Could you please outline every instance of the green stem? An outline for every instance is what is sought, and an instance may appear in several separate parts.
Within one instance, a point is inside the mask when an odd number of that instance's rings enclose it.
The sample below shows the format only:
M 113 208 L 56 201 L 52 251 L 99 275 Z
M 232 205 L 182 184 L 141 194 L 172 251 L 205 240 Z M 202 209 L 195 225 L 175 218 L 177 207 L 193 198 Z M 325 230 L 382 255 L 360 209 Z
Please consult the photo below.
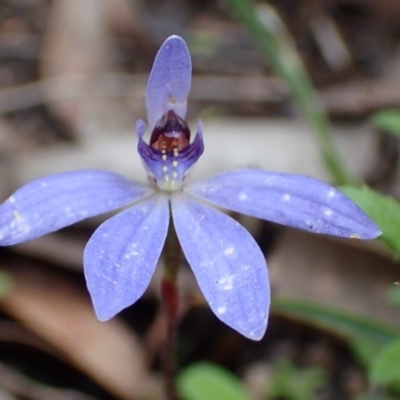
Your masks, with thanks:
M 301 61 L 294 46 L 291 42 L 288 32 L 285 29 L 282 33 L 283 24 L 278 20 L 280 27 L 277 32 L 261 21 L 255 9 L 251 0 L 228 0 L 228 3 L 238 16 L 244 23 L 248 29 L 258 41 L 260 46 L 267 56 L 275 72 L 281 76 L 288 86 L 291 92 L 293 97 L 300 107 L 315 132 L 325 164 L 336 184 L 344 184 L 355 183 L 355 179 L 349 172 L 339 154 L 333 141 L 330 121 L 321 107 L 319 103 L 311 81 L 308 74 Z
M 174 227 L 172 219 L 171 219 L 168 233 L 165 245 L 163 250 L 164 268 L 164 275 L 161 284 L 161 295 L 163 308 L 166 321 L 166 335 L 162 358 L 162 367 L 164 379 L 166 398 L 169 400 L 179 400 L 176 386 L 175 371 L 176 335 L 177 319 L 178 315 L 179 299 L 177 284 L 178 273 L 182 255 L 180 245 Z

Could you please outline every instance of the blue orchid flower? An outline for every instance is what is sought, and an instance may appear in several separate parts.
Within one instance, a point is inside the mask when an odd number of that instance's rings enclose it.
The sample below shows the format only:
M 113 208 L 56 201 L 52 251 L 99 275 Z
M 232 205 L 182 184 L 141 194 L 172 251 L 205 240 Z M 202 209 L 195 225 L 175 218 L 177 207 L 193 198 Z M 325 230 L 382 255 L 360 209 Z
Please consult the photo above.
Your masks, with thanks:
M 191 58 L 185 41 L 177 36 L 171 36 L 164 43 L 157 54 L 147 87 L 146 100 L 148 122 L 152 130 L 149 145 L 143 139 L 147 127 L 143 121 L 137 122 L 138 151 L 148 172 L 149 181 L 147 185 L 133 181 L 115 173 L 101 170 L 83 170 L 51 175 L 27 184 L 10 196 L 0 207 L 0 246 L 12 245 L 36 238 L 87 218 L 122 208 L 124 209 L 100 225 L 88 242 L 84 252 L 84 273 L 98 320 L 106 321 L 137 301 L 148 287 L 165 243 L 171 218 L 184 254 L 211 309 L 219 319 L 248 338 L 259 339 L 265 334 L 270 304 L 270 287 L 266 261 L 254 239 L 238 222 L 216 208 L 222 208 L 312 232 L 348 238 L 373 239 L 380 235 L 380 229 L 358 206 L 338 190 L 324 183 L 304 176 L 271 172 L 257 169 L 241 169 L 222 173 L 198 183 L 187 183 L 186 178 L 189 170 L 203 152 L 203 127 L 199 120 L 196 137 L 191 142 L 189 126 L 185 121 L 187 101 L 191 83 Z

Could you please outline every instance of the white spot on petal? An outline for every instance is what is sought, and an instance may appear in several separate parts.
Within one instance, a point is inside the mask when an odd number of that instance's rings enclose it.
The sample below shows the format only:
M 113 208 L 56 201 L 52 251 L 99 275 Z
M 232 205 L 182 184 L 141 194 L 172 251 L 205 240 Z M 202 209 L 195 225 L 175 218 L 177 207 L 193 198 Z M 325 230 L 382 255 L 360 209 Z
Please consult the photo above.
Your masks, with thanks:
M 292 197 L 288 194 L 284 194 L 283 198 L 285 201 L 289 201 L 291 198 Z
M 16 201 L 15 197 L 11 196 L 10 196 L 8 200 L 10 204 L 11 203 L 14 203 Z
M 228 255 L 232 255 L 234 253 L 235 249 L 234 247 L 228 247 L 230 248 L 226 248 L 224 251 L 225 254 Z
M 26 233 L 27 233 L 30 231 L 30 227 L 27 223 L 26 221 L 20 213 L 16 210 L 14 210 L 13 213 L 14 217 L 14 221 L 10 224 L 10 227 L 14 229 L 16 226 L 17 228 L 17 229 Z
M 333 213 L 334 212 L 330 209 L 326 209 L 328 210 L 325 210 L 324 214 L 327 216 L 331 216 Z
M 240 192 L 238 196 L 238 198 L 240 201 L 244 201 L 248 199 L 248 197 L 246 193 L 242 192 Z
M 41 188 L 42 186 L 44 188 L 48 186 L 49 185 L 45 182 L 41 182 L 40 186 L 41 184 Z
M 335 197 L 336 193 L 334 189 L 330 189 L 328 193 L 328 196 L 331 197 Z
M 219 315 L 220 314 L 224 314 L 227 310 L 227 308 L 225 307 L 218 307 L 217 311 Z
M 233 282 L 234 276 L 232 275 L 226 275 L 220 279 L 218 283 L 223 290 L 232 290 L 233 286 Z

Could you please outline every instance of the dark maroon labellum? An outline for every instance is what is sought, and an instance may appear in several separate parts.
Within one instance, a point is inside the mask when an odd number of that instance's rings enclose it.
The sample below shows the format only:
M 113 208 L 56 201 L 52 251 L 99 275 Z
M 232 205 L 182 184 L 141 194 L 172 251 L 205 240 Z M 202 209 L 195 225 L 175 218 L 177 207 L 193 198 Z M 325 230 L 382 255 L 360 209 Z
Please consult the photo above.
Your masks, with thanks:
M 190 131 L 187 123 L 172 110 L 169 110 L 159 121 L 156 125 L 152 133 L 150 140 L 150 146 L 154 149 L 160 151 L 172 152 L 175 149 L 180 151 L 189 146 L 190 138 Z

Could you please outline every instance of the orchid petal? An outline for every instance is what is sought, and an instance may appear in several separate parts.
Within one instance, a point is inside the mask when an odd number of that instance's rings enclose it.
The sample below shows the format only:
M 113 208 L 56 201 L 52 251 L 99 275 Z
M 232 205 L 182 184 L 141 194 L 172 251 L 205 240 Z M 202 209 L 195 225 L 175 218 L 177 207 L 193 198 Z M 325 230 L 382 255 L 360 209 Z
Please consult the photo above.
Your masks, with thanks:
M 87 218 L 120 208 L 150 194 L 152 190 L 145 186 L 134 182 L 118 174 L 100 170 L 83 170 L 64 173 L 55 174 L 30 182 L 18 190 L 0 205 L 0 245 L 12 245 L 36 238 Z
M 181 118 L 185 118 L 187 106 L 187 98 L 190 90 L 192 69 L 190 53 L 184 40 L 178 36 L 175 35 L 168 38 L 163 44 L 159 50 L 155 59 L 148 83 L 146 97 L 146 106 L 149 125 L 153 128 L 161 117 L 169 110 L 175 111 Z
M 244 169 L 227 172 L 217 175 L 205 181 L 186 186 L 186 191 L 194 195 L 224 208 L 281 224 L 313 232 L 342 237 L 347 237 L 363 239 L 373 239 L 381 234 L 379 227 L 351 200 L 340 191 L 322 182 L 305 176 L 270 172 L 254 169 Z
M 84 270 L 88 288 L 93 302 L 96 314 L 99 320 L 106 321 L 125 308 L 131 305 L 140 298 L 148 286 L 155 269 L 165 242 L 169 221 L 169 206 L 167 197 L 163 195 L 155 195 L 118 214 L 105 222 L 95 231 L 85 248 L 84 257 Z
M 270 294 L 268 273 L 265 259 L 254 239 L 241 225 L 228 216 L 182 193 L 172 196 L 172 213 L 176 232 L 185 255 L 195 275 L 200 288 L 216 316 L 225 323 L 245 336 L 252 339 L 258 340 L 264 335 L 266 328 L 270 302 Z

